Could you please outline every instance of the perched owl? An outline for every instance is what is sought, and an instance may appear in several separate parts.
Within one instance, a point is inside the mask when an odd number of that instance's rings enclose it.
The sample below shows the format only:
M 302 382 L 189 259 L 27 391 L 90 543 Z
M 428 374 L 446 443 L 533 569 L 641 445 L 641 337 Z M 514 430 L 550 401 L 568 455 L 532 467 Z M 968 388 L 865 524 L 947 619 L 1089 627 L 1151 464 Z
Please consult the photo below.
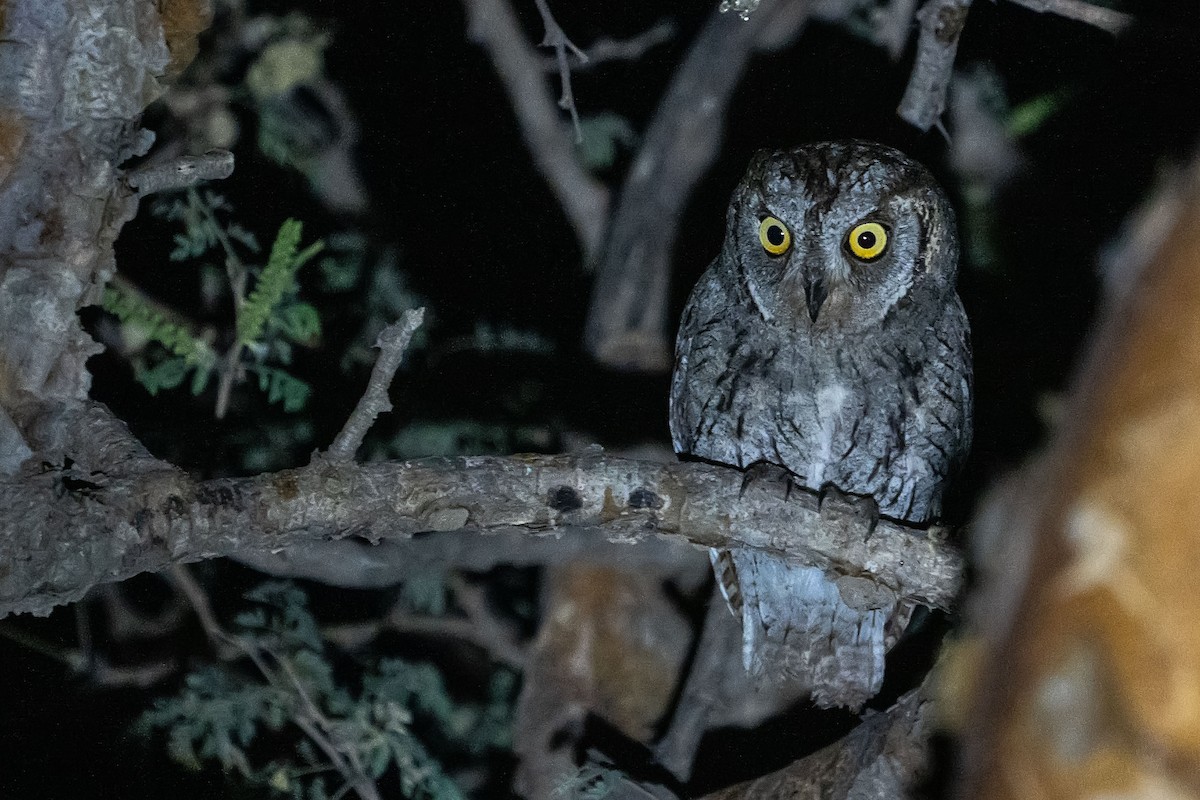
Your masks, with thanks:
M 881 515 L 908 523 L 925 523 L 939 516 L 943 492 L 970 447 L 972 374 L 968 322 L 955 289 L 958 249 L 953 210 L 927 170 L 894 149 L 863 141 L 815 143 L 787 151 L 758 153 L 732 197 L 722 251 L 699 280 L 685 308 L 678 337 L 670 401 L 670 426 L 676 452 L 742 468 L 762 463 L 784 466 L 807 487 L 872 498 Z M 880 688 L 888 624 L 907 621 L 907 607 L 867 608 L 840 589 L 845 580 L 818 567 L 785 563 L 758 551 L 732 550 L 713 559 L 727 598 L 742 617 L 744 662 L 751 671 L 781 670 L 805 681 L 820 705 L 860 705 Z

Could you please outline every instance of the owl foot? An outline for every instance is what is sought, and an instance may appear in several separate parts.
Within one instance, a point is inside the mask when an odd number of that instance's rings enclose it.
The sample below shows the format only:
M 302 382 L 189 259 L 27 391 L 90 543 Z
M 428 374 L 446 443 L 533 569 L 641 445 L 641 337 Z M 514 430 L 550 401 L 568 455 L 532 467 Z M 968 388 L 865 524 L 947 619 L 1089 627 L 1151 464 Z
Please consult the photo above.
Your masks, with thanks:
M 837 519 L 849 518 L 856 521 L 865 531 L 864 540 L 869 539 L 876 527 L 880 517 L 879 509 L 876 500 L 871 497 L 843 492 L 831 483 L 827 483 L 821 489 L 818 500 L 818 509 L 822 518 Z
M 758 461 L 746 468 L 743 474 L 743 478 L 739 493 L 739 499 L 743 498 L 748 490 L 752 488 L 767 488 L 773 485 L 782 485 L 785 502 L 790 500 L 793 488 L 799 486 L 795 475 L 787 469 L 775 464 L 764 461 Z

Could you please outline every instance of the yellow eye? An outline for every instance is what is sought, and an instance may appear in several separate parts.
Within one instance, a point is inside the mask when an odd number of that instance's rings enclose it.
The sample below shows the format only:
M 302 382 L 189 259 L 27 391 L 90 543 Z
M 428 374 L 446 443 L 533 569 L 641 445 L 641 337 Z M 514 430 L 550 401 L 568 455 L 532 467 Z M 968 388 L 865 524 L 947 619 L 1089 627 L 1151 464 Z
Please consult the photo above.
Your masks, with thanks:
M 759 228 L 760 244 L 770 255 L 780 255 L 788 251 L 792 242 L 791 233 L 783 222 L 772 216 L 768 216 L 761 221 Z
M 884 253 L 888 244 L 888 231 L 882 224 L 875 222 L 866 222 L 855 226 L 850 232 L 847 238 L 846 245 L 849 251 L 856 257 L 864 261 L 871 261 L 876 259 Z

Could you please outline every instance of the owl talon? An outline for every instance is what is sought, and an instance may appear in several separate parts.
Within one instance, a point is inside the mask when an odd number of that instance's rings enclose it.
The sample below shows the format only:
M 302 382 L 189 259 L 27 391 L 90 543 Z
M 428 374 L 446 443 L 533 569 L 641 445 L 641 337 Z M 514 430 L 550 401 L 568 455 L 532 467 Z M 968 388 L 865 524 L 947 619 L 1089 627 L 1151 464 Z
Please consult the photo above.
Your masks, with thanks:
M 848 517 L 857 521 L 865 530 L 864 541 L 871 537 L 880 519 L 880 514 L 877 502 L 872 497 L 847 493 L 842 491 L 832 484 L 825 484 L 818 495 L 818 511 L 823 518 L 835 519 Z
M 743 478 L 739 492 L 739 500 L 743 497 L 751 486 L 768 484 L 772 482 L 783 482 L 785 486 L 785 499 L 789 499 L 793 481 L 791 473 L 783 467 L 764 461 L 760 461 L 751 465 L 744 471 Z

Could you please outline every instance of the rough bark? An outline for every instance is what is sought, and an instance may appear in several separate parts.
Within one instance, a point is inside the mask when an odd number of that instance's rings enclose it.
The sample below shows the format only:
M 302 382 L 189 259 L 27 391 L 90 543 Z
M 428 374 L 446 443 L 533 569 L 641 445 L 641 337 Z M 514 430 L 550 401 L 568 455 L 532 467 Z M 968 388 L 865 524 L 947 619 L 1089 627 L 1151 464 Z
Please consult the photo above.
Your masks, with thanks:
M 307 467 L 249 478 L 196 481 L 166 464 L 143 463 L 136 472 L 108 474 L 101 459 L 88 469 L 49 461 L 44 471 L 0 482 L 0 527 L 8 533 L 0 542 L 0 613 L 27 611 L 45 614 L 57 604 L 77 600 L 91 586 L 182 562 L 351 536 L 372 540 L 410 536 L 420 532 L 468 529 L 484 533 L 522 528 L 532 535 L 553 536 L 566 527 L 594 530 L 598 539 L 632 543 L 663 536 L 705 547 L 741 544 L 764 549 L 843 574 L 869 576 L 902 597 L 941 607 L 951 604 L 961 579 L 961 560 L 956 548 L 925 532 L 882 521 L 869 536 L 859 519 L 821 516 L 813 494 L 770 486 L 742 491 L 742 475 L 738 470 L 701 464 L 657 464 L 588 453 L 576 456 L 434 459 L 398 463 L 338 464 L 319 459 Z
M 1159 206 L 1159 212 L 1179 211 L 1172 225 L 1155 224 L 1169 232 L 1157 254 L 1136 279 L 1136 289 L 1117 296 L 1093 342 L 1054 440 L 1045 454 L 992 497 L 981 514 L 976 542 L 985 581 L 972 602 L 974 624 L 986 645 L 967 741 L 968 774 L 960 796 L 975 798 L 1138 796 L 1200 797 L 1200 597 L 1194 584 L 1200 568 L 1200 492 L 1200 218 L 1200 159 L 1192 167 L 1184 202 Z
M 701 800 L 898 800 L 906 796 L 925 765 L 930 728 L 930 706 L 923 686 L 903 696 L 888 712 L 871 715 L 846 737 L 776 772 L 742 784 L 704 796 Z

